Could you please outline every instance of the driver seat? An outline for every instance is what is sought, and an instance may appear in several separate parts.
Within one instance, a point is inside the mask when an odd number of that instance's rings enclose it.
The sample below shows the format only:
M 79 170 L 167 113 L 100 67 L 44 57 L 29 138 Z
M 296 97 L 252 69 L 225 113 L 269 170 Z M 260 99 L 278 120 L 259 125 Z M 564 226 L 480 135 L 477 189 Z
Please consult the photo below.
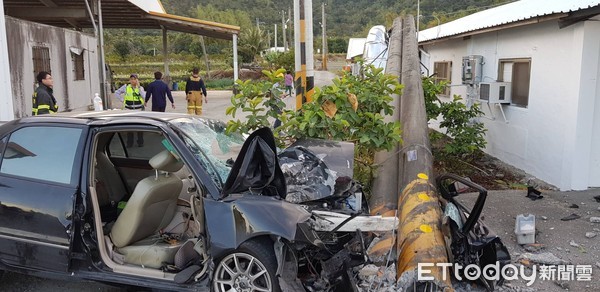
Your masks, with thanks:
M 154 176 L 148 177 L 142 180 L 137 184 L 133 193 L 111 230 L 110 237 L 113 244 L 119 254 L 123 256 L 122 261 L 129 264 L 140 265 L 144 267 L 159 268 L 167 264 L 173 263 L 175 254 L 182 243 L 173 244 L 165 242 L 159 235 L 159 231 L 167 226 L 175 215 L 178 197 L 182 187 L 182 181 L 177 176 L 169 174 L 179 171 L 183 167 L 183 163 L 178 161 L 169 151 L 165 150 L 151 158 L 149 163 L 156 172 Z M 161 170 L 164 174 L 158 174 Z

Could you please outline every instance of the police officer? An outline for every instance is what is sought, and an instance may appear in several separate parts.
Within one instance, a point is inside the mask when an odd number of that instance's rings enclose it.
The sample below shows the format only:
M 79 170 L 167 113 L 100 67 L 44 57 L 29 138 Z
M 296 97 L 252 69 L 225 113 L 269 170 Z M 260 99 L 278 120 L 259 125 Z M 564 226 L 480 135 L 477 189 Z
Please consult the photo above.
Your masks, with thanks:
M 58 112 L 58 106 L 55 98 L 53 95 L 53 81 L 52 77 L 49 72 L 42 71 L 37 74 L 36 78 L 39 84 L 38 88 L 34 91 L 32 98 L 32 115 L 52 114 Z
M 124 85 L 115 92 L 117 99 L 123 102 L 123 108 L 130 110 L 145 110 L 145 103 L 144 98 L 145 94 L 144 89 L 139 83 L 138 76 L 135 74 L 130 74 L 130 83 L 125 85 Z M 142 147 L 144 142 L 143 136 L 143 132 L 139 131 L 141 132 L 137 132 L 137 143 L 139 147 Z M 133 133 L 128 131 L 127 136 L 127 147 L 133 147 Z
M 140 86 L 137 74 L 130 74 L 130 84 L 124 85 L 117 90 L 115 94 L 118 99 L 123 102 L 123 108 L 132 110 L 136 110 L 143 109 L 145 106 L 144 95 L 145 97 L 144 87 Z

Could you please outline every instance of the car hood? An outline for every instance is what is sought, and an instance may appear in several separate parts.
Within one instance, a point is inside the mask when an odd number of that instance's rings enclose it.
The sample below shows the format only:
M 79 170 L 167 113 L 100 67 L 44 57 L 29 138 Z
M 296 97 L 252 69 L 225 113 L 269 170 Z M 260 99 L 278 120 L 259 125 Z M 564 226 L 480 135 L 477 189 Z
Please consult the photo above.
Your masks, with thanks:
M 262 128 L 252 133 L 245 141 L 238 155 L 224 184 L 221 199 L 232 194 L 248 193 L 254 193 L 266 196 L 278 196 L 285 200 L 287 192 L 285 178 L 279 164 L 279 160 L 277 156 L 277 151 L 273 134 L 269 128 Z

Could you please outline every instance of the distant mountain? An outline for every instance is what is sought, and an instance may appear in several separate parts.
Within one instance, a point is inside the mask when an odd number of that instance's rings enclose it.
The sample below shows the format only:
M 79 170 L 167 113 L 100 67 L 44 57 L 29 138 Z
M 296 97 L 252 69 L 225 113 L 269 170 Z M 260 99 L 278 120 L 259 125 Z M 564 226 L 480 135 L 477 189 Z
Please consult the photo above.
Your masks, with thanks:
M 321 35 L 320 23 L 321 19 L 321 3 L 326 2 L 327 26 L 328 36 L 336 37 L 365 36 L 371 26 L 382 24 L 390 26 L 394 18 L 400 15 L 410 14 L 417 15 L 417 1 L 411 0 L 313 0 L 313 19 L 314 25 L 313 30 L 316 35 Z M 288 12 L 288 8 L 293 8 L 293 0 L 230 0 L 226 1 L 220 0 L 162 0 L 163 6 L 168 13 L 192 17 L 196 17 L 204 9 L 211 11 L 227 11 L 247 14 L 247 19 L 251 20 L 253 24 L 260 23 L 272 30 L 274 23 L 281 24 L 281 10 Z M 437 25 L 439 21 L 443 23 L 487 8 L 514 1 L 508 0 L 420 0 L 421 28 Z M 211 15 L 201 13 L 202 19 L 219 21 L 217 19 L 211 19 Z M 219 18 L 223 19 L 222 13 L 211 13 L 219 14 Z

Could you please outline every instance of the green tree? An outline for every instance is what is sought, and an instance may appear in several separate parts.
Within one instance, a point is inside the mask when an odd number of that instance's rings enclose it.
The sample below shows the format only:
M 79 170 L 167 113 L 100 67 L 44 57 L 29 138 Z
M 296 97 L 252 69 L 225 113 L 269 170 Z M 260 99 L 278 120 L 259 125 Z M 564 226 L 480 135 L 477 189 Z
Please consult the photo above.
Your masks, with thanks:
M 114 52 L 120 57 L 122 61 L 125 61 L 128 55 L 130 54 L 131 50 L 131 43 L 128 41 L 122 39 L 117 41 L 114 45 Z
M 256 62 L 256 57 L 259 53 L 267 48 L 266 40 L 265 35 L 262 30 L 258 27 L 254 26 L 250 26 L 240 32 L 240 37 L 239 52 L 245 62 Z

